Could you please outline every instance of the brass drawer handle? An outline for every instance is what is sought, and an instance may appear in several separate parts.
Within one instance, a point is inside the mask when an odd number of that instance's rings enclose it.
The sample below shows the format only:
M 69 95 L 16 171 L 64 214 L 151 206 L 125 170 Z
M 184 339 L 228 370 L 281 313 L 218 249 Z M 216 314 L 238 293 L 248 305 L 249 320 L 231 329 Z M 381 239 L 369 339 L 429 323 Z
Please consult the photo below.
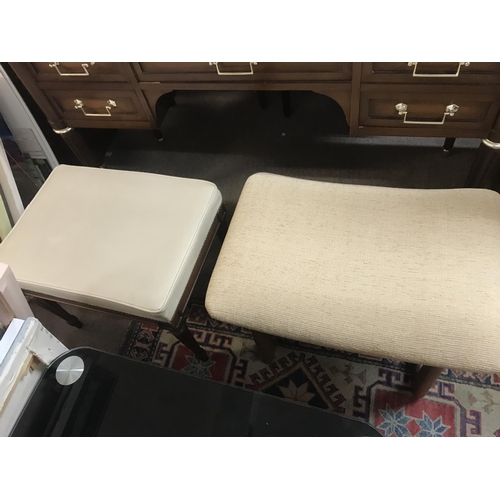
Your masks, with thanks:
M 452 77 L 458 77 L 460 73 L 462 66 L 466 66 L 466 67 L 470 66 L 470 62 L 460 62 L 458 63 L 458 67 L 456 73 L 452 74 L 421 74 L 417 73 L 417 68 L 418 62 L 407 62 L 408 66 L 414 66 L 413 75 L 411 76 L 416 77 L 430 77 L 428 78 L 445 77 L 447 78 Z
M 217 72 L 218 75 L 223 76 L 239 76 L 252 75 L 254 74 L 253 67 L 255 65 L 257 65 L 257 62 L 249 62 L 250 71 L 248 72 L 221 72 L 219 68 L 219 63 L 217 62 L 209 62 L 210 67 L 215 65 Z
M 49 63 L 49 67 L 54 68 L 55 68 L 59 75 L 63 77 L 80 76 L 90 76 L 90 75 L 87 68 L 89 67 L 89 63 L 82 63 L 81 65 L 83 69 L 84 73 L 62 73 L 59 68 L 59 62 L 52 62 L 54 63 Z M 91 61 L 90 66 L 92 66 L 96 63 Z
M 108 113 L 87 113 L 84 109 L 84 104 L 81 100 L 77 99 L 74 100 L 76 110 L 77 109 L 81 109 L 84 115 L 88 117 L 103 117 L 112 116 L 111 112 L 111 108 L 113 107 L 117 107 L 117 106 L 116 102 L 112 100 L 108 100 L 106 105 L 105 108 L 107 112 Z
M 408 105 L 404 103 L 398 103 L 395 107 L 399 114 L 404 117 L 403 123 L 408 124 L 433 125 L 443 125 L 447 116 L 453 116 L 459 110 L 459 106 L 455 104 L 451 104 L 446 107 L 442 120 L 440 122 L 430 121 L 432 122 L 422 121 L 411 121 L 407 120 Z

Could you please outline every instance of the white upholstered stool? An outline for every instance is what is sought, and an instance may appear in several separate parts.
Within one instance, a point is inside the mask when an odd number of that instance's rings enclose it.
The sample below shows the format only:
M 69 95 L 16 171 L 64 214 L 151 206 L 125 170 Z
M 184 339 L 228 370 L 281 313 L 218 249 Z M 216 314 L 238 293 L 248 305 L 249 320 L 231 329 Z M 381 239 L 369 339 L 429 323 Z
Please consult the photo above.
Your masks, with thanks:
M 425 365 L 417 375 L 416 396 L 424 394 L 444 367 L 487 373 L 500 372 L 500 196 L 496 192 L 480 189 L 423 190 L 337 184 L 297 179 L 262 173 L 249 177 L 239 200 L 210 282 L 206 297 L 206 310 L 215 319 L 255 330 L 257 346 L 269 360 L 273 350 L 265 352 L 263 333 L 348 351 Z
M 145 173 L 60 165 L 52 173 L 0 247 L 0 261 L 9 265 L 25 293 L 39 298 L 94 308 L 135 318 L 151 320 L 172 331 L 201 358 L 207 357 L 187 330 L 182 314 L 212 241 L 224 216 L 221 194 L 215 185 L 205 181 Z M 64 311 L 47 301 L 43 304 L 64 316 Z M 68 323 L 79 326 L 76 317 L 67 316 Z

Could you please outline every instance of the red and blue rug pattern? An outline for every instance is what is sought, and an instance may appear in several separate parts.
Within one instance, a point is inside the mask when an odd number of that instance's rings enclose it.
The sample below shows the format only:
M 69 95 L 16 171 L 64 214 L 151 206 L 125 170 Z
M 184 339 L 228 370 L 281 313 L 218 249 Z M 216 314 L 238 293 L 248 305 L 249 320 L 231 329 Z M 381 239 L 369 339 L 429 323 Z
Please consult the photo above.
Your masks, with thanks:
M 500 374 L 485 375 L 446 369 L 424 398 L 414 401 L 410 392 L 413 374 L 411 365 L 391 360 L 359 355 L 298 342 L 281 339 L 273 362 L 267 366 L 258 359 L 250 331 L 211 319 L 202 305 L 191 303 L 188 310 L 188 327 L 210 356 L 207 362 L 200 361 L 168 331 L 160 330 L 157 325 L 134 321 L 130 326 L 121 354 L 132 359 L 163 367 L 167 367 L 196 375 L 258 391 L 351 416 L 369 422 L 385 436 L 500 436 Z

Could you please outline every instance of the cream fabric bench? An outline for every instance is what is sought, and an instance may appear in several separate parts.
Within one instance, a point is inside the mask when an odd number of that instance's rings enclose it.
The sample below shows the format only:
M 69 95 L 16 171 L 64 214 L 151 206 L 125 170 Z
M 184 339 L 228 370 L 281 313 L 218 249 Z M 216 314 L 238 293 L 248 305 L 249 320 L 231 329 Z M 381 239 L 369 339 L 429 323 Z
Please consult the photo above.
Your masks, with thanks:
M 248 179 L 239 200 L 207 291 L 206 308 L 212 318 L 255 330 L 257 346 L 268 361 L 272 356 L 263 333 L 357 353 L 400 360 L 424 366 L 417 375 L 416 396 L 424 395 L 443 367 L 480 372 L 500 372 L 500 195 L 492 191 L 473 189 L 423 190 L 350 185 L 303 180 L 259 172 Z

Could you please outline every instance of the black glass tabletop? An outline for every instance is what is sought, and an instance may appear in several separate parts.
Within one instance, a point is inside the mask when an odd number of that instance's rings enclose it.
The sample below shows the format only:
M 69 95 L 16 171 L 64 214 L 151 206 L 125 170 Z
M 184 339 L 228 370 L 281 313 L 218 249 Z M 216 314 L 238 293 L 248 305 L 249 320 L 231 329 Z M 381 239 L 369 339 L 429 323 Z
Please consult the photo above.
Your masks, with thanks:
M 364 422 L 324 410 L 304 405 L 273 396 L 198 377 L 166 368 L 161 368 L 89 348 L 77 348 L 56 359 L 46 370 L 23 411 L 12 433 L 13 436 L 381 436 L 374 428 Z

